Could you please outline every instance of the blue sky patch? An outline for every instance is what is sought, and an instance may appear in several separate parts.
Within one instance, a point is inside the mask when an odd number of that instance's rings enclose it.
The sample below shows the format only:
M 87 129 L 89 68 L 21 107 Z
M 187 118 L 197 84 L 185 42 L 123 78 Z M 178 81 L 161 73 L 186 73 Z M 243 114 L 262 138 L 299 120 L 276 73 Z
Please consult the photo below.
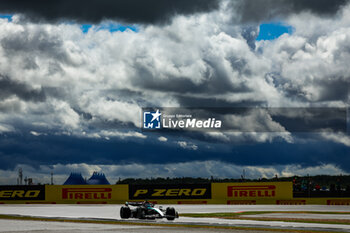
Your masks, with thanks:
M 91 24 L 82 24 L 81 27 L 80 27 L 83 33 L 87 33 L 92 26 Z
M 86 24 L 82 24 L 81 27 L 80 27 L 83 33 L 88 33 L 88 32 L 93 26 L 95 31 L 103 30 L 107 30 L 112 33 L 118 31 L 123 32 L 127 30 L 132 30 L 130 31 L 138 32 L 138 28 L 134 25 L 126 25 L 110 23 L 107 23 L 98 25 Z
M 280 22 L 272 22 L 268 23 L 264 23 L 260 25 L 260 28 L 258 37 L 256 39 L 257 41 L 264 40 L 273 40 L 277 38 L 286 33 L 288 34 L 292 34 L 293 32 L 293 27 Z
M 127 30 L 131 30 L 132 31 L 137 32 L 140 30 L 134 25 L 125 25 L 114 23 L 105 23 L 97 25 L 89 24 L 81 24 L 80 28 L 84 34 L 88 32 L 93 26 L 95 31 L 103 30 L 107 30 L 112 33 L 118 31 L 123 32 Z M 9 14 L 0 14 L 0 18 L 8 19 L 9 22 L 13 21 L 12 20 L 13 15 Z
M 0 18 L 3 18 L 8 19 L 9 22 L 13 21 L 12 20 L 12 16 L 14 15 L 6 14 L 0 14 Z

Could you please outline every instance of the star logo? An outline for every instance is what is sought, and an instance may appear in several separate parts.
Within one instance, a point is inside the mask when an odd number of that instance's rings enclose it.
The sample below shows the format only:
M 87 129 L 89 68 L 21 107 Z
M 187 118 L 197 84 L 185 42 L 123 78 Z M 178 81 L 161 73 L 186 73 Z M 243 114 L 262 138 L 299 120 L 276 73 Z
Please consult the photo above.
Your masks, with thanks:
M 146 129 L 160 129 L 161 127 L 161 113 L 159 109 L 156 111 L 147 111 L 143 112 L 143 128 Z
M 161 112 L 160 114 L 159 110 L 157 110 L 156 113 L 151 113 L 151 114 L 153 117 L 151 121 L 152 122 L 157 119 L 157 121 L 160 121 L 159 118 L 161 116 Z

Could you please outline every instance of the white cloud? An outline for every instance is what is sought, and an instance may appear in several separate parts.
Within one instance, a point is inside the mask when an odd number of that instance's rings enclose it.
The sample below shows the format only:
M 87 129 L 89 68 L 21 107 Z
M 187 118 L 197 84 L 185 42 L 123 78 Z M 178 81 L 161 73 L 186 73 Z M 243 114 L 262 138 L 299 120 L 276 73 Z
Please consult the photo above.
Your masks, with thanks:
M 178 141 L 177 144 L 184 149 L 195 150 L 199 149 L 198 148 L 198 146 L 192 143 L 189 143 L 185 141 Z
M 220 142 L 237 144 L 254 141 L 255 142 L 263 143 L 266 142 L 272 142 L 277 139 L 281 139 L 289 143 L 293 143 L 295 140 L 291 133 L 287 132 L 269 132 L 265 133 L 261 132 L 234 132 L 226 131 L 224 132 L 209 132 L 205 133 L 205 136 L 209 139 L 214 139 L 220 141 Z
M 128 132 L 123 132 L 115 131 L 115 132 L 103 130 L 100 134 L 103 136 L 108 137 L 118 137 L 123 139 L 125 138 L 132 137 L 144 139 L 148 137 L 147 136 L 141 133 L 137 132 L 130 131 Z
M 323 133 L 320 135 L 324 138 L 344 145 L 350 147 L 350 136 L 343 133 L 331 133 L 333 132 L 325 133 L 327 132 Z
M 162 142 L 166 142 L 169 140 L 165 137 L 163 136 L 159 136 L 161 137 L 158 137 L 158 140 Z
M 0 133 L 9 132 L 13 132 L 14 130 L 14 129 L 11 125 L 3 124 L 0 123 Z
M 30 131 L 30 135 L 31 134 L 35 136 L 46 135 L 45 133 L 41 133 L 34 131 Z
M 313 166 L 303 167 L 299 165 L 289 165 L 284 167 L 284 169 L 279 172 L 280 177 L 281 176 L 289 176 L 300 175 L 304 176 L 309 175 L 313 176 L 316 175 L 334 175 L 347 174 L 347 172 L 336 166 L 331 164 L 322 164 L 324 165 L 317 166 Z
M 276 40 L 256 42 L 257 48 L 253 51 L 241 34 L 244 25 L 234 25 L 231 20 L 231 5 L 224 1 L 221 9 L 210 13 L 176 17 L 169 25 L 140 26 L 140 31 L 136 33 L 130 31 L 113 33 L 103 30 L 91 30 L 85 35 L 77 24 L 43 24 L 25 23 L 14 16 L 13 21 L 0 20 L 0 74 L 29 87 L 33 90 L 43 90 L 46 98 L 36 102 L 24 97 L 9 95 L 0 100 L 0 119 L 2 124 L 16 128 L 17 122 L 34 127 L 33 131 L 40 132 L 48 129 L 68 134 L 107 138 L 114 137 L 124 138 L 131 137 L 146 138 L 143 134 L 121 130 L 108 130 L 109 125 L 140 127 L 140 111 L 142 106 L 162 106 L 173 107 L 193 104 L 195 100 L 205 104 L 208 99 L 232 105 L 260 105 L 271 107 L 344 106 L 350 98 L 348 90 L 350 69 L 348 63 L 350 56 L 348 45 L 350 41 L 350 6 L 345 7 L 337 18 L 324 18 L 306 13 L 290 15 L 286 21 L 295 28 L 295 34 L 289 35 L 285 34 Z M 268 115 L 261 114 L 249 116 L 245 118 L 230 117 L 235 124 L 245 127 L 283 132 L 279 134 L 253 133 L 249 134 L 221 133 L 208 135 L 227 142 L 242 142 L 242 140 L 254 140 L 258 142 L 270 141 L 277 137 L 293 143 L 291 135 Z M 184 148 L 199 149 L 196 145 L 184 144 L 182 141 L 179 145 Z
M 12 170 L 0 170 L 0 184 L 16 184 L 18 175 L 18 169 L 22 167 L 24 176 L 32 178 L 35 183 L 50 183 L 51 179 L 51 172 L 54 172 L 54 184 L 63 184 L 71 172 L 82 173 L 82 177 L 89 178 L 94 171 L 103 172 L 112 185 L 120 178 L 140 178 L 163 177 L 198 177 L 209 178 L 212 176 L 218 178 L 240 178 L 244 171 L 247 179 L 272 178 L 277 174 L 280 177 L 288 177 L 296 175 L 300 176 L 313 175 L 334 175 L 347 174 L 343 169 L 331 164 L 327 164 L 305 167 L 299 165 L 269 166 L 242 166 L 216 161 L 194 161 L 194 162 L 160 164 L 137 164 L 137 163 L 121 165 L 89 165 L 84 163 L 76 164 L 57 164 L 49 166 L 41 165 L 38 169 L 30 166 L 21 164 Z

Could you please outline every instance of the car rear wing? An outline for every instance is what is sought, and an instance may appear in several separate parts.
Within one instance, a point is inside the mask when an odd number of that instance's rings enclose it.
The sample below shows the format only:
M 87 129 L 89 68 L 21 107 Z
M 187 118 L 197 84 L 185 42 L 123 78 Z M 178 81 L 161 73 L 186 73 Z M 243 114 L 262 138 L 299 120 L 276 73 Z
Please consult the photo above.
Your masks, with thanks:
M 125 202 L 125 205 L 128 206 L 128 205 L 135 206 L 142 206 L 143 204 L 143 202 Z

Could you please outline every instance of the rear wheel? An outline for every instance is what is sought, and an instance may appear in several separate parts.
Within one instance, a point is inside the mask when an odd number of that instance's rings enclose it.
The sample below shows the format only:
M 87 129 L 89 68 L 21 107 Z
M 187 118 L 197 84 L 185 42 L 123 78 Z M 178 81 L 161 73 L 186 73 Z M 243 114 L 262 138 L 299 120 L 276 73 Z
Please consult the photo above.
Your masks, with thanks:
M 172 207 L 168 207 L 166 210 L 166 216 L 167 220 L 174 220 L 176 216 L 176 212 L 174 208 Z
M 120 216 L 122 219 L 126 219 L 130 218 L 131 214 L 131 211 L 129 207 L 123 206 L 122 206 L 120 210 Z

